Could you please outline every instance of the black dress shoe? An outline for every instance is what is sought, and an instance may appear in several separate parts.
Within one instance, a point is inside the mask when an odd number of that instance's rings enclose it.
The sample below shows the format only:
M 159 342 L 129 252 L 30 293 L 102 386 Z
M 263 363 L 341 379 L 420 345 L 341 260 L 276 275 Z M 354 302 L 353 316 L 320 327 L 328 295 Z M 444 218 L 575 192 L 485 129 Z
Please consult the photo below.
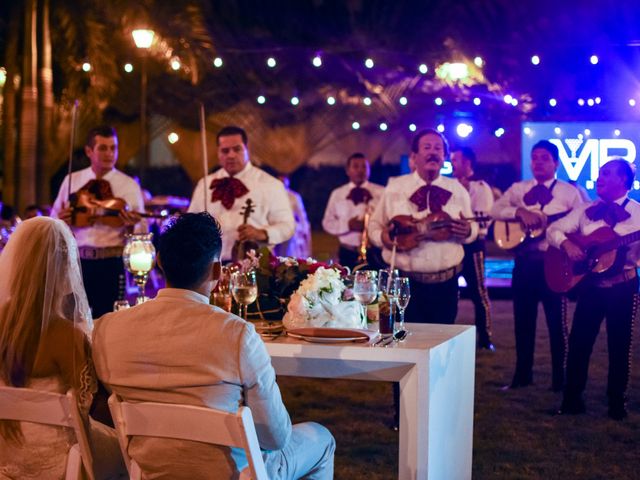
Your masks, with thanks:
M 501 388 L 502 391 L 506 391 L 521 388 L 527 387 L 533 384 L 532 380 L 527 382 L 523 381 L 518 381 L 514 380 L 511 384 L 506 385 L 502 387 Z
M 484 350 L 492 352 L 495 352 L 496 349 L 494 345 L 490 341 L 488 342 L 484 342 L 478 343 L 477 349 L 480 350 Z
M 562 404 L 560 408 L 557 413 L 559 415 L 577 415 L 586 413 L 586 407 L 583 400 L 565 401 L 563 400 Z

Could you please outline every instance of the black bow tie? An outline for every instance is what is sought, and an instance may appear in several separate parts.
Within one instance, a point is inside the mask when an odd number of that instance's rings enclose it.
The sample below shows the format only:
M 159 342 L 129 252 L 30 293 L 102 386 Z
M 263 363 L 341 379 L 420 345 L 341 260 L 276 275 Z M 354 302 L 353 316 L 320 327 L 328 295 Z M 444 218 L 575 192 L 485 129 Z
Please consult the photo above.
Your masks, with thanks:
M 534 205 L 538 203 L 543 207 L 549 203 L 550 203 L 553 198 L 553 196 L 550 189 L 543 184 L 538 184 L 535 186 L 524 195 L 523 200 L 525 204 L 529 206 Z

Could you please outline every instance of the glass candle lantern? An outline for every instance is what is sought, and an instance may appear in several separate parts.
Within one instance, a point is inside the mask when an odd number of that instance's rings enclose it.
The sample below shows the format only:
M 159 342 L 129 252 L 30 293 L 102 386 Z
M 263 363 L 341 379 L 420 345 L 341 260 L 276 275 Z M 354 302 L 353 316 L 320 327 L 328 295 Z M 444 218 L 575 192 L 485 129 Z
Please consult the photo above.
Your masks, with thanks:
M 148 279 L 148 276 L 154 265 L 156 255 L 156 251 L 152 241 L 152 233 L 146 234 L 131 234 L 126 236 L 126 242 L 123 253 L 123 258 L 125 267 L 134 277 L 135 282 L 138 288 L 138 296 L 135 304 L 142 303 L 149 299 L 145 295 L 145 286 Z

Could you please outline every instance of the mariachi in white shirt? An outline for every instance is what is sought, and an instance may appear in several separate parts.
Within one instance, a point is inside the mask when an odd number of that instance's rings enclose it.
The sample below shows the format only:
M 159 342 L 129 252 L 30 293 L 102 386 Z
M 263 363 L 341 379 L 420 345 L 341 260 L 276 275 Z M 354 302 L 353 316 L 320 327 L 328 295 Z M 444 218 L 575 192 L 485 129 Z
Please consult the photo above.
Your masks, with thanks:
M 124 246 L 126 228 L 116 228 L 98 223 L 92 226 L 79 228 L 72 227 L 79 248 L 83 246 L 101 248 L 117 246 Z M 134 179 L 114 168 L 101 178 L 109 182 L 114 197 L 124 199 L 131 211 L 144 212 L 144 202 L 141 188 Z M 72 173 L 71 188 L 71 193 L 74 193 L 83 187 L 91 180 L 96 179 L 96 173 L 89 167 Z M 58 217 L 59 212 L 69 206 L 68 197 L 69 176 L 67 175 L 64 179 L 52 208 L 52 217 Z M 134 227 L 136 232 L 146 232 L 146 222 L 143 220 Z
M 491 211 L 491 216 L 496 220 L 514 219 L 518 208 L 523 208 L 534 211 L 541 211 L 548 216 L 571 211 L 583 204 L 579 191 L 569 183 L 554 178 L 543 183 L 547 188 L 551 188 L 552 200 L 545 205 L 538 204 L 526 205 L 524 198 L 527 193 L 538 184 L 537 180 L 531 179 L 514 183 L 495 203 Z M 519 253 L 524 253 L 528 251 L 547 251 L 548 243 L 542 235 L 538 241 L 526 243 L 518 248 Z
M 474 216 L 481 217 L 485 217 L 489 215 L 494 203 L 494 197 L 490 186 L 484 180 L 473 180 L 469 182 L 469 187 L 468 191 L 470 196 L 471 204 L 471 208 Z M 487 234 L 490 221 L 484 221 L 482 222 L 478 222 L 478 238 L 485 238 Z
M 397 178 L 385 188 L 383 195 L 369 223 L 369 237 L 374 245 L 383 247 L 381 237 L 382 233 L 392 218 L 399 215 L 410 215 L 417 219 L 425 219 L 431 212 L 428 206 L 423 212 L 409 198 L 426 183 L 416 172 Z M 408 272 L 433 273 L 449 269 L 461 263 L 464 255 L 460 240 L 452 239 L 445 241 L 422 241 L 416 248 L 409 251 L 397 252 L 396 259 L 396 268 Z M 455 219 L 462 218 L 470 218 L 472 214 L 469 193 L 458 181 L 447 177 L 439 176 L 431 184 L 450 192 L 451 196 L 441 209 Z M 474 222 L 470 222 L 471 234 L 461 243 L 470 243 L 477 237 L 478 225 Z M 390 264 L 391 256 L 391 251 L 384 246 L 383 251 L 383 259 Z
M 589 207 L 603 203 L 600 199 L 583 205 L 573 211 L 567 216 L 551 225 L 547 231 L 547 239 L 550 245 L 559 248 L 563 242 L 567 239 L 567 233 L 578 233 L 586 236 L 600 228 L 609 226 L 603 219 L 593 221 L 587 216 L 586 211 Z M 637 202 L 625 196 L 616 200 L 615 203 L 624 207 L 624 210 L 630 214 L 629 218 L 614 224 L 613 231 L 621 236 L 636 232 L 640 232 L 640 203 Z M 640 240 L 628 245 L 624 267 L 624 269 L 631 269 L 640 266 Z
M 372 214 L 385 188 L 377 184 L 366 181 L 360 187 L 368 190 L 372 197 L 368 203 L 361 202 L 356 205 L 353 201 L 347 198 L 352 190 L 357 184 L 350 182 L 333 190 L 329 198 L 322 222 L 323 229 L 328 233 L 338 237 L 341 245 L 352 247 L 359 247 L 362 240 L 362 232 L 349 230 L 349 220 L 355 217 L 362 220 L 367 210 Z
M 206 209 L 220 224 L 223 232 L 221 260 L 226 261 L 231 259 L 232 247 L 238 237 L 237 229 L 243 222 L 242 210 L 248 198 L 252 200 L 255 210 L 248 218 L 247 223 L 257 228 L 267 230 L 269 246 L 288 241 L 294 233 L 295 223 L 288 196 L 283 183 L 250 163 L 247 163 L 244 169 L 233 177 L 242 182 L 249 191 L 244 195 L 235 199 L 231 209 L 225 208 L 220 201 L 211 202 L 212 192 L 210 185 L 213 180 L 229 177 L 228 173 L 222 168 L 198 182 L 194 190 L 188 212 L 199 212 L 205 210 L 203 189 L 206 185 Z

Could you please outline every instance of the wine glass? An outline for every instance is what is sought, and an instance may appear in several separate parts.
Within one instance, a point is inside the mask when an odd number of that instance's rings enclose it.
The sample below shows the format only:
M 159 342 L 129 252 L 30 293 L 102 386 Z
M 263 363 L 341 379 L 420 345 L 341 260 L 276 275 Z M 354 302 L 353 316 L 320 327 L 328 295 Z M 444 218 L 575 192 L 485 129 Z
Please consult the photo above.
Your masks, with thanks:
M 400 313 L 400 321 L 397 329 L 398 331 L 405 330 L 404 325 L 404 313 L 409 303 L 411 295 L 410 288 L 410 282 L 408 277 L 396 277 L 393 281 L 392 291 L 391 296 L 395 301 Z
M 392 289 L 393 283 L 392 283 L 395 278 L 399 277 L 399 273 L 398 269 L 394 269 L 391 273 L 389 269 L 380 269 L 378 272 L 378 289 L 379 291 L 389 295 Z
M 230 283 L 232 295 L 239 305 L 239 316 L 246 320 L 247 312 L 247 306 L 252 303 L 257 299 L 258 291 L 256 280 L 256 276 L 254 271 L 247 272 L 235 272 L 231 274 Z
M 367 306 L 377 298 L 378 286 L 377 271 L 361 270 L 354 273 L 353 294 L 355 299 L 363 305 L 366 314 Z

